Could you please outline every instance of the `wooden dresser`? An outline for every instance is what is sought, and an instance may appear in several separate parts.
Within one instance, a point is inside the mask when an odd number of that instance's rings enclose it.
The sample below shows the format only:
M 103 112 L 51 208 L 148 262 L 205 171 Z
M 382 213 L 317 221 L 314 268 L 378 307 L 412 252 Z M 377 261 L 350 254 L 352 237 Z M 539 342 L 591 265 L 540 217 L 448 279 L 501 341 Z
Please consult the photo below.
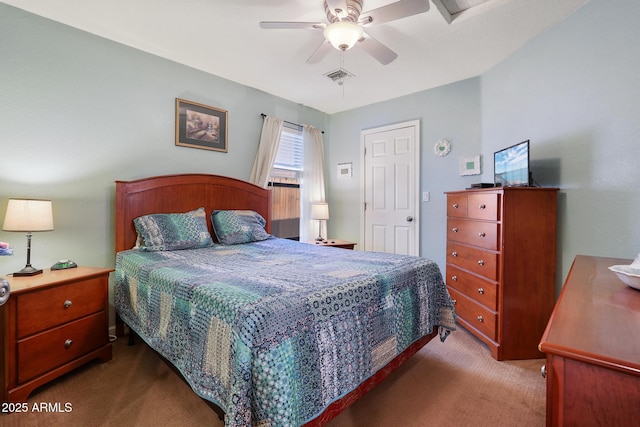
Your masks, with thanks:
M 628 287 L 612 272 L 608 270 L 609 265 L 630 265 L 632 260 L 584 256 L 576 256 L 550 320 L 540 343 L 540 349 L 547 354 L 546 368 L 547 388 L 547 426 L 625 426 L 638 425 L 640 418 L 640 291 Z
M 2 331 L 0 363 L 1 396 L 2 402 L 24 402 L 34 389 L 93 359 L 100 358 L 103 362 L 112 359 L 112 350 L 108 332 L 108 277 L 112 269 L 84 267 L 54 271 L 46 270 L 41 274 L 29 277 L 4 277 L 10 284 L 10 296 L 6 303 L 0 307 L 0 327 Z
M 446 282 L 451 296 L 454 300 L 459 323 L 486 344 L 495 360 L 541 358 L 545 356 L 538 351 L 538 344 L 554 306 L 555 295 L 557 188 L 510 187 L 447 192 L 447 233 Z

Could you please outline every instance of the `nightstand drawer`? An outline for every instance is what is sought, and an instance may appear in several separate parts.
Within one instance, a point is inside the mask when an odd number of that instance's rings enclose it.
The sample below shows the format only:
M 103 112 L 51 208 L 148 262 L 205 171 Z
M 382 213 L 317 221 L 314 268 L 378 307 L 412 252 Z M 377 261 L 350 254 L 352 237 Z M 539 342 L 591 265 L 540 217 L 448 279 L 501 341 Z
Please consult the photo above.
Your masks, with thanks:
M 106 305 L 105 284 L 106 278 L 96 277 L 46 289 L 17 296 L 17 326 L 18 338 L 22 338 L 35 333 L 103 310 Z
M 338 239 L 329 239 L 322 241 L 310 241 L 306 243 L 314 244 L 318 246 L 340 248 L 353 250 L 356 243 L 354 242 L 346 241 Z
M 481 278 L 459 269 L 451 265 L 447 265 L 446 270 L 446 284 L 460 291 L 466 295 L 490 309 L 496 312 L 497 308 L 497 285 Z
M 496 312 L 490 311 L 485 307 L 475 302 L 463 294 L 451 288 L 449 288 L 450 295 L 454 302 L 455 309 L 458 316 L 480 331 L 492 340 L 496 341 L 496 320 L 497 316 Z
M 18 382 L 22 383 L 87 353 L 101 346 L 108 344 L 108 335 L 105 329 L 107 324 L 106 313 L 102 312 L 31 337 L 18 342 Z

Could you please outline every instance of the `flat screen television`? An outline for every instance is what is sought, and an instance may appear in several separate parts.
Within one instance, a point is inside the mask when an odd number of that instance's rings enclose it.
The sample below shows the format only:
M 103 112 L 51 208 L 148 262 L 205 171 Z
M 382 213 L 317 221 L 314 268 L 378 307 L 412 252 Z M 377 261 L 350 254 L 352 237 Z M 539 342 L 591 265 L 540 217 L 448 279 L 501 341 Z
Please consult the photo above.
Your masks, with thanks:
M 494 153 L 494 182 L 496 186 L 531 186 L 531 180 L 529 154 L 529 140 L 527 140 L 503 149 Z

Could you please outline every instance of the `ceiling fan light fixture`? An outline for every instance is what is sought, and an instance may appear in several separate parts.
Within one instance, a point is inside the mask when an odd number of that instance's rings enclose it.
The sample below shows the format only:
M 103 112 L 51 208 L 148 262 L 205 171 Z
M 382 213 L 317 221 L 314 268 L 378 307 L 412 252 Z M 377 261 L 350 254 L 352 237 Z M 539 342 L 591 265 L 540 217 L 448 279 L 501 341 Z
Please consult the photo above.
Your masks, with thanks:
M 324 31 L 325 38 L 331 43 L 333 47 L 339 50 L 344 51 L 351 49 L 357 41 L 361 39 L 363 35 L 363 30 L 361 26 L 352 22 L 344 21 L 339 21 L 328 25 Z

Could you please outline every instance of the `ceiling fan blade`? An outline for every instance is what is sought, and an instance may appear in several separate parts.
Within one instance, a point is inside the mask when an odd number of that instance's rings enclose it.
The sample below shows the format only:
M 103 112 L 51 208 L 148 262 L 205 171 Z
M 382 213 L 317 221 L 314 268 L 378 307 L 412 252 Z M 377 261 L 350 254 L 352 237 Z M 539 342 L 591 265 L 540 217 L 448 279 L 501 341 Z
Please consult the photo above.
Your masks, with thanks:
M 375 25 L 407 17 L 426 12 L 429 10 L 429 0 L 400 0 L 393 3 L 368 11 L 362 13 L 358 21 L 362 25 Z
M 323 42 L 316 50 L 307 60 L 306 62 L 311 64 L 320 62 L 327 54 L 333 48 L 331 44 L 325 39 Z
M 262 29 L 323 29 L 326 27 L 326 23 L 316 22 L 293 22 L 271 21 L 261 21 L 259 24 Z
M 347 0 L 326 0 L 326 5 L 333 15 L 341 19 L 347 16 L 348 14 Z
M 396 59 L 398 55 L 390 49 L 383 44 L 372 37 L 366 33 L 364 33 L 363 37 L 360 41 L 360 44 L 365 51 L 372 56 L 382 64 L 386 65 L 390 63 Z

